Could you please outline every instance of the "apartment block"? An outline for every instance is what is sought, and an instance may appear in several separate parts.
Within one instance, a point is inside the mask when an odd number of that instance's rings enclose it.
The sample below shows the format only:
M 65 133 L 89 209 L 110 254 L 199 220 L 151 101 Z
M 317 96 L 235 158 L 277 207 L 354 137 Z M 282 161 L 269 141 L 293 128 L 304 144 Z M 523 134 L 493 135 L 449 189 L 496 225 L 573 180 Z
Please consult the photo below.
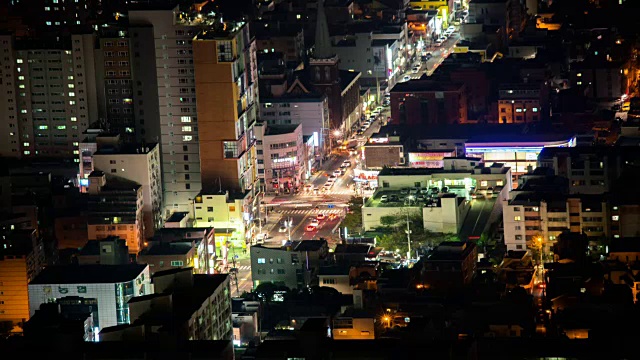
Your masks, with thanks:
M 135 94 L 140 93 L 142 97 L 135 100 L 145 103 L 136 110 L 140 127 L 140 139 L 151 142 L 159 142 L 161 151 L 165 217 L 175 211 L 190 211 L 191 202 L 201 189 L 198 120 L 195 98 L 196 91 L 193 58 L 192 40 L 204 25 L 202 18 L 192 22 L 185 20 L 191 17 L 180 12 L 178 7 L 168 6 L 142 5 L 129 12 L 130 36 L 132 40 L 133 66 L 135 81 L 133 90 Z
M 201 158 L 202 183 L 204 188 L 222 188 L 232 191 L 242 191 L 257 190 L 257 175 L 254 132 L 253 127 L 257 114 L 257 78 L 252 77 L 255 66 L 255 50 L 249 32 L 249 25 L 242 23 L 220 23 L 200 32 L 193 40 L 194 64 L 196 72 L 195 83 L 198 105 L 198 130 Z
M 523 250 L 537 246 L 534 242 L 541 239 L 545 247 L 544 254 L 551 254 L 551 248 L 558 236 L 563 232 L 567 230 L 578 233 L 585 233 L 591 240 L 609 236 L 608 220 L 610 216 L 606 198 L 601 195 L 563 195 L 559 193 L 520 192 L 511 199 L 503 203 L 504 238 L 507 250 Z
M 302 125 L 290 125 L 270 126 L 260 123 L 255 126 L 257 157 L 258 176 L 261 182 L 262 186 L 266 186 L 268 191 L 281 188 L 290 190 L 301 185 L 306 170 L 305 165 L 305 145 L 303 141 Z
M 193 213 L 195 217 L 194 227 L 211 227 L 218 230 L 218 244 L 224 244 L 228 241 L 234 244 L 234 246 L 241 246 L 244 242 L 249 243 L 257 231 L 255 228 L 252 206 L 252 199 L 247 193 L 213 192 L 206 192 L 202 191 L 194 200 L 194 205 Z
M 498 123 L 527 123 L 538 122 L 548 115 L 548 91 L 543 83 L 526 83 L 521 84 L 502 84 L 498 92 Z
M 464 84 L 450 83 L 438 83 L 431 81 L 420 80 L 398 83 L 391 91 L 391 124 L 397 125 L 401 124 L 416 125 L 438 125 L 462 123 L 467 122 L 467 99 L 466 88 Z
M 155 143 L 143 144 L 125 144 L 118 142 L 112 146 L 100 145 L 93 155 L 94 169 L 115 176 L 140 184 L 142 188 L 145 237 L 153 236 L 155 229 L 162 227 L 162 214 L 163 198 L 161 178 L 160 152 L 159 145 Z
M 98 116 L 95 76 L 94 49 L 96 38 L 91 33 L 61 37 L 56 41 L 42 42 L 38 40 L 16 40 L 7 35 L 0 37 L 4 54 L 11 62 L 3 67 L 3 96 L 6 101 L 1 108 L 2 136 L 7 138 L 2 143 L 2 154 L 13 157 L 31 157 L 35 156 L 74 159 L 77 163 L 78 145 L 84 131 L 90 122 Z

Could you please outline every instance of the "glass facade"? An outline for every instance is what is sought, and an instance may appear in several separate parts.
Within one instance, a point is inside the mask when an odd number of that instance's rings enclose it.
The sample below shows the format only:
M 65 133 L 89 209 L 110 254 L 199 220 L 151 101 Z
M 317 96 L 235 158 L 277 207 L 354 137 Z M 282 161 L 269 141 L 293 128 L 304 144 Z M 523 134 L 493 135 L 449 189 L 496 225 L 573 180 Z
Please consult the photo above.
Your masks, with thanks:
M 128 324 L 130 320 L 129 315 L 128 301 L 134 296 L 134 287 L 133 280 L 129 282 L 115 284 L 116 316 L 118 325 L 123 324 Z

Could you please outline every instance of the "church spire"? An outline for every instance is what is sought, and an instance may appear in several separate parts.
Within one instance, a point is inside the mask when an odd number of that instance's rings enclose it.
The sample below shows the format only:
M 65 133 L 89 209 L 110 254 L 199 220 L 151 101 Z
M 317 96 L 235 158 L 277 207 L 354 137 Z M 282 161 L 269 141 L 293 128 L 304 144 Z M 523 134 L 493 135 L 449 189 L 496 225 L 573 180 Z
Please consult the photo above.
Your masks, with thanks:
M 333 58 L 335 55 L 332 49 L 330 37 L 324 7 L 324 0 L 317 0 L 318 2 L 316 31 L 315 36 L 315 48 L 314 53 L 312 57 L 316 59 L 326 59 Z

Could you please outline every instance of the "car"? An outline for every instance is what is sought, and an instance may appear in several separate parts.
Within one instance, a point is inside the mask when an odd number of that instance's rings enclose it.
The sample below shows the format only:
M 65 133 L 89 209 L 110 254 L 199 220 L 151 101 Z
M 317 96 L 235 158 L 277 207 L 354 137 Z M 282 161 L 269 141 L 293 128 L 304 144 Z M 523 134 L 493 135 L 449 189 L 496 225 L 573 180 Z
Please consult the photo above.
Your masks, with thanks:
M 312 232 L 316 230 L 317 228 L 318 227 L 313 225 L 309 224 L 311 225 L 307 225 L 305 229 L 306 232 Z
M 442 37 L 438 38 L 435 42 L 436 46 L 440 46 L 446 39 L 447 38 Z
M 388 195 L 382 195 L 380 199 L 380 202 L 384 203 L 388 202 L 389 198 Z
M 267 234 L 265 233 L 260 233 L 255 236 L 255 244 L 264 244 L 264 242 L 267 238 Z
M 382 102 L 382 106 L 385 107 L 389 107 L 390 105 L 390 101 L 385 100 Z
M 310 191 L 314 190 L 313 189 L 313 185 L 311 184 L 305 184 L 304 186 L 304 190 L 309 192 Z
M 408 188 L 402 188 L 400 192 L 403 195 L 408 195 L 410 193 L 410 189 Z
M 421 70 L 420 69 L 419 67 L 415 67 L 412 69 L 412 73 L 416 74 L 417 73 Z
M 380 115 L 381 111 L 382 110 L 376 109 L 371 112 L 376 116 Z
M 333 220 L 337 218 L 337 215 L 333 213 L 331 213 L 328 218 L 330 219 L 328 220 Z
M 335 170 L 332 175 L 337 177 L 341 176 L 341 172 L 339 170 Z
M 405 75 L 402 80 L 404 82 L 406 82 L 412 79 L 411 78 L 409 75 Z
M 452 33 L 455 32 L 455 27 L 453 26 L 449 26 L 446 31 L 448 31 Z
M 280 226 L 278 231 L 280 232 L 278 233 L 283 233 L 287 231 L 287 227 L 283 225 L 281 226 Z
M 379 105 L 376 109 L 377 111 L 382 112 L 383 110 L 384 109 L 380 106 Z
M 336 177 L 335 173 L 333 174 L 329 177 L 328 182 L 332 182 L 336 180 L 337 176 Z
M 312 218 L 310 221 L 311 225 L 318 226 L 319 222 L 317 218 Z
M 319 187 L 318 188 L 317 186 L 313 188 L 313 192 L 317 194 L 319 191 L 320 190 Z
M 343 164 L 341 164 L 340 167 L 342 169 L 344 169 L 348 167 L 347 165 Z
M 352 165 L 350 160 L 344 160 L 342 164 L 346 166 L 346 167 L 350 167 Z
M 316 218 L 319 220 L 323 220 L 327 217 L 326 216 L 324 213 L 320 213 L 316 215 Z
M 413 67 L 421 67 L 421 65 L 422 65 L 420 61 L 416 61 L 413 65 Z

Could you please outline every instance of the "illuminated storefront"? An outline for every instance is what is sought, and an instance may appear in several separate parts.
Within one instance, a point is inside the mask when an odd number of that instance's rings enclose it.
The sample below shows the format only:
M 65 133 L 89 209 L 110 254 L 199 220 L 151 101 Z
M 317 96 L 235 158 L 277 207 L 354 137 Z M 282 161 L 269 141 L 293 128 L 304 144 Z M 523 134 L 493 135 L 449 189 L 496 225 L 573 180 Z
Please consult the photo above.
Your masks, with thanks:
M 448 151 L 438 152 L 430 151 L 432 152 L 410 152 L 408 155 L 408 163 L 409 167 L 437 168 L 441 168 L 445 165 L 443 159 L 446 157 L 454 157 L 456 153 Z
M 565 140 L 520 142 L 482 143 L 466 142 L 466 152 L 468 156 L 472 156 L 481 157 L 487 166 L 491 166 L 495 162 L 504 163 L 506 167 L 510 167 L 514 178 L 527 172 L 529 168 L 534 169 L 537 167 L 537 158 L 542 149 L 546 147 L 574 147 L 577 143 L 574 135 Z

